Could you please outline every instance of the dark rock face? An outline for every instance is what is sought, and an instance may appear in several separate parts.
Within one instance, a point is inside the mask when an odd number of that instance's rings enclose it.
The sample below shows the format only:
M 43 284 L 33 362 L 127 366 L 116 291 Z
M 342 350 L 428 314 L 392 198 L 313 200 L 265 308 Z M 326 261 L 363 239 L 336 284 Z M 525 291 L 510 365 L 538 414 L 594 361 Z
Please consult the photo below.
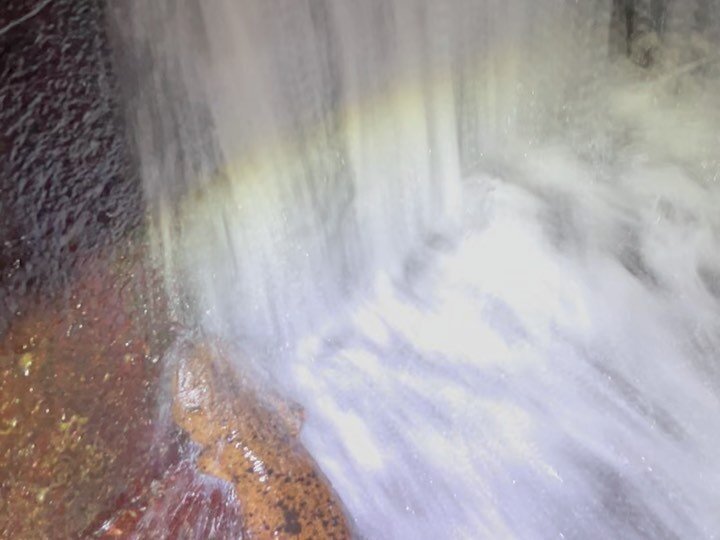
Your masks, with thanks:
M 85 254 L 113 242 L 138 226 L 142 218 L 141 187 L 132 170 L 124 142 L 121 115 L 115 101 L 115 83 L 111 74 L 110 57 L 104 27 L 104 3 L 100 0 L 16 0 L 0 4 L 0 243 L 0 334 L 14 314 L 22 308 L 22 299 L 35 292 L 48 293 L 58 290 Z

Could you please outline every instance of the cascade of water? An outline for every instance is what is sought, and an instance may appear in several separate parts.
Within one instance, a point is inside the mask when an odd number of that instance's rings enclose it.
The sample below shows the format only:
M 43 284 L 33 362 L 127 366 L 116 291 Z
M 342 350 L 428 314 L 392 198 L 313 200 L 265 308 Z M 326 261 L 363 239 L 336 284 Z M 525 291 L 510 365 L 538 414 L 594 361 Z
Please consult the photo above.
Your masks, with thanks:
M 372 538 L 713 538 L 718 528 L 720 381 L 717 366 L 720 284 L 718 200 L 720 111 L 720 4 L 714 1 L 400 0 L 158 0 L 151 3 L 119 2 L 112 7 L 126 72 L 132 131 L 137 141 L 156 248 L 181 313 L 217 332 L 263 346 L 298 342 L 270 370 L 308 411 L 303 439 L 348 506 L 361 531 Z M 611 58 L 611 20 L 620 4 L 653 11 L 646 42 L 627 42 L 634 62 Z
M 114 4 L 113 8 L 127 73 L 127 92 L 156 240 L 167 273 L 189 299 L 194 316 L 217 330 L 278 342 L 324 319 L 379 269 L 392 269 L 424 235 L 451 226 L 458 212 L 460 177 L 520 131 L 538 137 L 539 116 L 560 115 L 575 85 L 596 77 L 594 57 L 604 55 L 609 8 L 603 4 L 590 7 L 551 1 L 438 2 L 409 0 L 355 2 L 307 1 L 218 1 L 211 4 L 188 0 Z

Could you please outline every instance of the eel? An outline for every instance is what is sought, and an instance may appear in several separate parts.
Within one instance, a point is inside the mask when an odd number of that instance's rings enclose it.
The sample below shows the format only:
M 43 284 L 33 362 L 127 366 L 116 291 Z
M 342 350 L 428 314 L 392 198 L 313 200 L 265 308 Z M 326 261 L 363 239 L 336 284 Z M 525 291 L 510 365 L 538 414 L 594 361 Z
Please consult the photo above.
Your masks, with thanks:
M 229 482 L 234 488 L 240 504 L 244 538 L 330 539 L 344 540 L 354 537 L 347 514 L 339 498 L 297 436 L 301 426 L 300 409 L 261 392 L 246 380 L 241 379 L 229 359 L 228 351 L 213 341 L 191 345 L 181 352 L 174 372 L 172 413 L 174 421 L 200 449 L 195 463 L 201 472 Z

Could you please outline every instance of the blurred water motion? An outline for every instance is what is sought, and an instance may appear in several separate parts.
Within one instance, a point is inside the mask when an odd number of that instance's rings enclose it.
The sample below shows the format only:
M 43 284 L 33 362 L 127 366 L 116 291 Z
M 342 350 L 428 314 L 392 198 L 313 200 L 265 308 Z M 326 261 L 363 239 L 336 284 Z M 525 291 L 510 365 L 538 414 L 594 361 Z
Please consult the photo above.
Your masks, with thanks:
M 609 11 L 549 2 L 396 2 L 221 2 L 210 6 L 197 2 L 124 3 L 113 5 L 131 123 L 139 152 L 156 247 L 170 280 L 176 280 L 190 306 L 188 316 L 224 334 L 242 333 L 246 342 L 286 341 L 332 317 L 352 292 L 360 291 L 377 271 L 399 265 L 410 247 L 439 230 L 454 228 L 461 204 L 461 178 L 477 167 L 490 151 L 504 148 L 509 136 L 519 129 L 537 138 L 544 130 L 537 117 L 568 114 L 569 95 L 588 90 L 577 85 L 596 85 L 601 74 L 583 67 L 606 55 Z
M 610 54 L 611 2 L 498 1 L 184 1 L 118 2 L 111 7 L 133 137 L 138 148 L 154 244 L 178 318 L 226 337 L 258 361 L 237 366 L 271 380 L 308 410 L 303 441 L 335 486 L 365 537 L 374 538 L 714 538 L 720 528 L 720 403 L 718 399 L 720 187 L 719 6 L 711 1 L 667 2 L 660 33 L 631 60 Z

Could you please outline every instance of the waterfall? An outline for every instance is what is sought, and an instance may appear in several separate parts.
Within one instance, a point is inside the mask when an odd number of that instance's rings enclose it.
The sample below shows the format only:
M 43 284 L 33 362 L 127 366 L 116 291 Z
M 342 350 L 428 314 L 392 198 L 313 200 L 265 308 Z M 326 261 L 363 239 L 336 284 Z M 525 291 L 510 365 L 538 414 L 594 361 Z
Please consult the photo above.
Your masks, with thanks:
M 131 127 L 144 183 L 152 243 L 180 319 L 226 337 L 250 353 L 241 368 L 266 370 L 282 391 L 307 409 L 302 439 L 342 497 L 363 535 L 378 538 L 715 538 L 719 529 L 720 442 L 720 337 L 720 66 L 720 6 L 715 0 L 211 0 L 114 2 L 109 8 Z
M 451 227 L 459 211 L 461 177 L 520 131 L 538 138 L 538 116 L 557 115 L 575 86 L 597 76 L 592 58 L 605 55 L 609 8 L 590 9 L 554 1 L 437 2 L 410 0 L 339 1 L 160 1 L 145 5 L 124 1 L 113 6 L 123 65 L 127 65 L 128 104 L 151 214 L 154 244 L 168 276 L 190 302 L 191 317 L 223 333 L 240 333 L 246 340 L 283 342 L 332 315 L 379 270 L 392 270 L 423 237 Z

